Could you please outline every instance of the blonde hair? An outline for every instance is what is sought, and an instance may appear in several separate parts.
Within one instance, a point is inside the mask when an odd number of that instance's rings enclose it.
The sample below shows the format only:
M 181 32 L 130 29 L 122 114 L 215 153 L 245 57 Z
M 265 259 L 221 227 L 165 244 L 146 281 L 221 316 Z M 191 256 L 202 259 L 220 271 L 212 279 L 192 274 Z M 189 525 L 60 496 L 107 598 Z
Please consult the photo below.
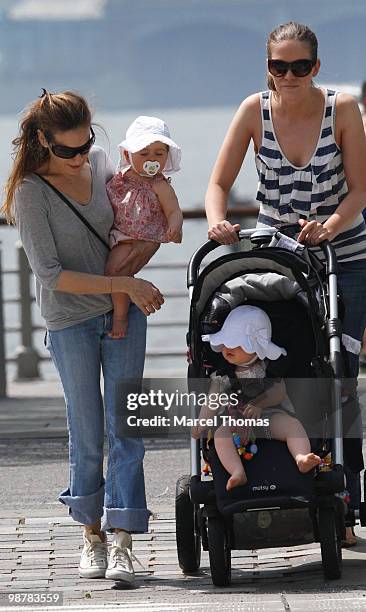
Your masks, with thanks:
M 15 192 L 22 182 L 26 175 L 39 169 L 49 158 L 49 149 L 41 145 L 38 136 L 38 130 L 42 131 L 47 139 L 51 140 L 54 133 L 66 131 L 85 126 L 91 125 L 91 111 L 85 99 L 78 94 L 71 91 L 65 91 L 53 94 L 43 90 L 42 96 L 30 104 L 23 115 L 20 124 L 19 135 L 12 141 L 13 149 L 13 167 L 5 186 L 5 199 L 1 209 L 9 223 L 14 223 L 14 213 L 13 209 Z
M 292 21 L 287 23 L 280 25 L 269 34 L 267 41 L 267 57 L 271 60 L 271 45 L 287 40 L 295 40 L 307 44 L 311 53 L 311 59 L 315 62 L 318 56 L 318 42 L 315 33 L 307 26 Z M 267 83 L 270 90 L 275 91 L 274 81 L 271 75 L 269 73 L 267 77 Z

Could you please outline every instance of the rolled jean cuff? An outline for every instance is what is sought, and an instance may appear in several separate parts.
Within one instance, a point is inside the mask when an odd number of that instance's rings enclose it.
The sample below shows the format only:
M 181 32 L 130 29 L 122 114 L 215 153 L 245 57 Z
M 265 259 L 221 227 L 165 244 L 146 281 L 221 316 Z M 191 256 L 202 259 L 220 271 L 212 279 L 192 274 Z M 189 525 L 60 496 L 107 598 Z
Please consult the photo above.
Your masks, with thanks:
M 116 528 L 125 530 L 132 533 L 144 533 L 148 532 L 148 522 L 151 515 L 151 511 L 145 508 L 105 508 L 101 522 L 101 527 L 102 531 L 110 531 Z
M 104 481 L 103 482 L 99 489 L 93 494 L 81 496 L 71 496 L 69 488 L 59 494 L 59 501 L 69 507 L 69 513 L 75 521 L 82 523 L 84 525 L 92 525 L 103 516 L 103 506 L 105 490 Z

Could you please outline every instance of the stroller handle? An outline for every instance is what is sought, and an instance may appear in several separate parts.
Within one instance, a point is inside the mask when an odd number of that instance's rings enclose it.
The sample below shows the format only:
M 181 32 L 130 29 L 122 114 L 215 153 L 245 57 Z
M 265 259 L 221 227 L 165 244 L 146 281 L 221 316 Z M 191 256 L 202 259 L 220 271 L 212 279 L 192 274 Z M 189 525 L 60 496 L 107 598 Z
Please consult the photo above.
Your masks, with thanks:
M 283 234 L 292 238 L 299 232 L 299 224 L 285 224 L 280 227 L 256 228 L 241 230 L 237 232 L 238 241 L 255 238 L 256 236 L 264 239 L 268 238 L 268 242 L 275 235 Z M 187 289 L 195 285 L 199 272 L 200 266 L 204 258 L 212 251 L 221 246 L 226 246 L 214 240 L 208 240 L 194 252 L 189 262 L 187 272 Z M 337 273 L 337 260 L 334 248 L 327 239 L 318 245 L 322 250 L 324 254 L 326 262 L 326 271 L 328 275 Z

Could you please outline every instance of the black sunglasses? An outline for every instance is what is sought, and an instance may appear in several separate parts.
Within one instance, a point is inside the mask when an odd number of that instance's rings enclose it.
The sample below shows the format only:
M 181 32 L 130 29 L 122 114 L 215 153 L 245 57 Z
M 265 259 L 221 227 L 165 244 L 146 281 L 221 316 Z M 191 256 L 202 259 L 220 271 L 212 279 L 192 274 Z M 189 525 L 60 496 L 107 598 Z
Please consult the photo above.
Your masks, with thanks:
M 59 158 L 68 159 L 74 158 L 77 154 L 84 155 L 88 153 L 95 142 L 95 134 L 91 126 L 90 130 L 91 136 L 87 142 L 79 147 L 71 147 L 51 142 L 47 139 L 48 144 L 53 154 Z
M 290 69 L 295 77 L 305 77 L 310 73 L 316 62 L 311 59 L 302 59 L 296 60 L 292 62 L 288 62 L 281 60 L 271 59 L 267 60 L 268 65 L 268 69 L 271 75 L 276 77 L 280 77 L 285 76 Z

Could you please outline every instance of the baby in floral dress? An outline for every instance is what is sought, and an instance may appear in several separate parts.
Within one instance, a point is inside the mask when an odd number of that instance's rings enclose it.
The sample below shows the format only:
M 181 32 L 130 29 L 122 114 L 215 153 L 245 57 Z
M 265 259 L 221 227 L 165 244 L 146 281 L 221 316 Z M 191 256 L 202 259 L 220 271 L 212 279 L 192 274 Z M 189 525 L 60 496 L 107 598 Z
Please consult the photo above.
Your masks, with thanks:
M 140 270 L 135 268 L 124 268 L 123 263 L 131 251 L 134 240 L 145 240 L 159 243 L 168 242 L 180 243 L 182 239 L 182 228 L 183 218 L 175 192 L 166 176 L 180 170 L 181 150 L 171 138 L 167 125 L 160 119 L 154 117 L 140 116 L 131 124 L 126 133 L 126 139 L 119 145 L 120 153 L 120 161 L 118 171 L 107 184 L 107 192 L 114 211 L 114 224 L 110 233 L 110 243 L 111 251 L 106 268 L 106 274 L 111 276 L 132 275 Z M 124 337 L 127 331 L 129 298 L 123 294 L 113 294 L 113 324 L 110 336 L 114 338 Z

